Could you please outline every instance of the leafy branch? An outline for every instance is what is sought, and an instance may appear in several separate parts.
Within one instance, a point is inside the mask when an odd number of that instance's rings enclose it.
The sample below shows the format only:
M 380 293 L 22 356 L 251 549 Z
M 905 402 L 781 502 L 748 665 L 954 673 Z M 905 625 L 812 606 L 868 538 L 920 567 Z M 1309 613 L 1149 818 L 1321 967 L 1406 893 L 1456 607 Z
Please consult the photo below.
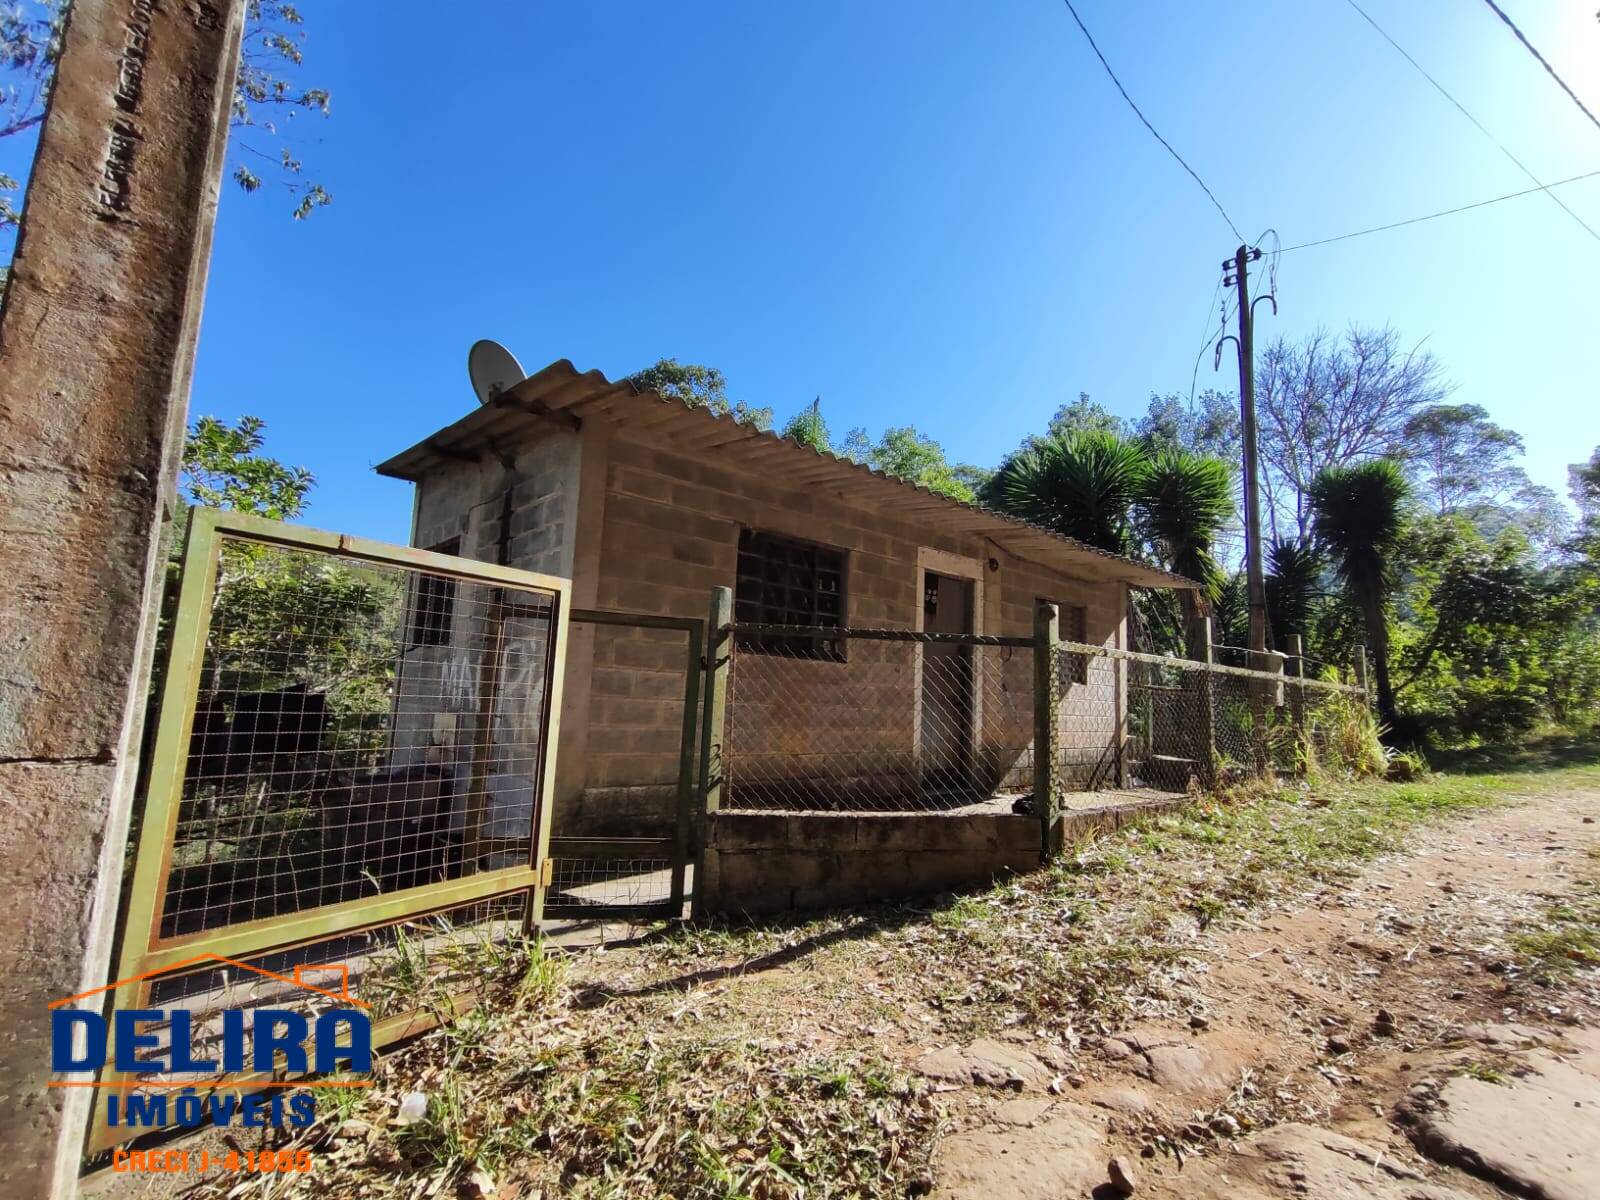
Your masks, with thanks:
M 291 216 L 298 221 L 332 202 L 332 195 L 322 183 L 304 176 L 304 162 L 292 149 L 287 124 L 302 112 L 330 115 L 330 93 L 301 81 L 306 36 L 303 17 L 296 5 L 279 0 L 249 0 L 230 118 L 230 176 L 244 192 L 253 193 L 265 186 L 264 172 L 273 173 L 295 201 Z M 69 0 L 0 0 L 0 139 L 27 133 L 43 121 L 60 54 Z M 21 212 L 13 199 L 22 183 L 0 173 L 0 230 L 17 226 Z M 271 166 L 258 168 L 247 159 L 256 159 Z

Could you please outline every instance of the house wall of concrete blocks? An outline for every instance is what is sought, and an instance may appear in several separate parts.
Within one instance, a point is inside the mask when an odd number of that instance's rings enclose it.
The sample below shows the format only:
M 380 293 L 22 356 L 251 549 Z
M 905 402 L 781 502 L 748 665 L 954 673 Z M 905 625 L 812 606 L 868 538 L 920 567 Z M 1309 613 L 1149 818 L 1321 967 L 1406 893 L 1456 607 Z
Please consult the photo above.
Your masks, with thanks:
M 915 629 L 922 602 L 919 549 L 939 551 L 976 562 L 982 581 L 979 633 L 1031 636 L 1038 598 L 1086 607 L 1088 640 L 1108 646 L 1123 646 L 1126 592 L 1122 584 L 1076 579 L 1008 555 L 986 539 L 877 514 L 782 481 L 780 473 L 758 476 L 631 441 L 623 429 L 584 451 L 583 471 L 597 470 L 604 445 L 604 501 L 585 511 L 578 534 L 580 564 L 587 544 L 596 564 L 594 600 L 596 607 L 704 618 L 712 587 L 734 585 L 740 528 L 747 527 L 846 550 L 846 622 L 855 627 Z M 888 793 L 915 775 L 916 646 L 854 640 L 844 663 L 778 658 L 736 666 L 730 700 L 731 740 L 741 756 L 731 763 L 735 806 L 741 780 L 791 780 L 796 794 L 804 790 L 809 765 L 820 762 L 837 779 L 839 755 L 848 755 Z M 558 793 L 556 832 L 613 835 L 664 833 L 670 825 L 682 717 L 683 639 L 651 631 L 595 629 L 590 663 L 568 662 L 568 678 L 587 670 L 590 688 L 582 712 L 567 711 L 563 724 L 584 720 L 582 782 L 572 781 Z M 1032 653 L 984 649 L 984 692 L 1003 686 L 1006 701 L 981 704 L 979 760 L 993 778 L 1027 790 L 1032 733 Z M 1122 723 L 1121 684 L 1114 664 L 1093 659 L 1088 683 L 1071 685 L 1061 719 L 1064 759 L 1083 780 L 1112 753 Z
M 782 481 L 781 474 L 759 476 L 629 439 L 626 429 L 591 421 L 579 432 L 553 427 L 517 449 L 509 466 L 492 454 L 433 472 L 418 485 L 412 544 L 431 549 L 459 537 L 461 555 L 493 563 L 499 550 L 502 489 L 513 483 L 509 565 L 571 578 L 574 606 L 704 619 L 713 587 L 735 585 L 739 531 L 746 527 L 846 551 L 846 622 L 858 628 L 915 629 L 922 602 L 919 550 L 954 555 L 972 564 L 981 581 L 979 633 L 1031 636 L 1035 603 L 1042 598 L 1086 608 L 1086 638 L 1097 645 L 1124 646 L 1126 590 L 1121 584 L 1075 578 L 1008 554 L 982 538 L 875 513 Z M 673 827 L 687 642 L 679 633 L 578 624 L 569 633 L 566 698 L 562 715 L 554 831 L 560 835 L 661 836 Z M 736 670 L 730 707 L 735 803 L 740 782 L 781 781 L 780 793 L 803 794 L 811 771 L 889 796 L 918 776 L 916 719 L 919 651 L 913 644 L 852 641 L 845 663 L 743 654 L 745 689 Z M 450 680 L 481 642 L 486 589 L 461 586 L 448 645 L 408 648 L 400 677 L 395 764 L 441 763 L 463 771 L 475 734 L 476 708 Z M 1003 790 L 1030 790 L 1033 668 L 1028 649 L 980 648 L 977 763 L 987 782 Z M 1123 724 L 1123 681 L 1116 663 L 1091 659 L 1087 684 L 1068 683 L 1059 721 L 1066 786 L 1086 783 L 1113 758 Z M 509 769 L 492 786 L 491 817 L 520 820 L 528 791 Z M 511 707 L 537 710 L 537 696 L 517 694 L 502 700 L 496 727 L 514 718 Z M 434 713 L 455 712 L 456 734 L 440 746 Z M 542 679 L 542 663 L 529 659 L 527 674 Z
M 581 443 L 574 432 L 554 428 L 550 434 L 518 449 L 508 463 L 492 456 L 439 470 L 418 485 L 413 520 L 412 544 L 430 550 L 458 540 L 460 556 L 494 564 L 499 557 L 506 488 L 512 491 L 507 556 L 509 565 L 550 575 L 571 577 Z M 454 825 L 464 825 L 464 808 L 459 799 L 466 787 L 479 724 L 479 670 L 488 627 L 486 618 L 493 588 L 458 582 L 447 642 L 437 645 L 409 645 L 409 629 L 397 686 L 392 766 L 437 765 L 455 774 Z M 485 835 L 525 836 L 534 788 L 547 661 L 547 627 L 543 621 L 509 619 L 503 629 L 505 653 L 494 712 L 494 749 L 489 765 Z M 453 728 L 438 729 L 437 715 L 445 713 Z

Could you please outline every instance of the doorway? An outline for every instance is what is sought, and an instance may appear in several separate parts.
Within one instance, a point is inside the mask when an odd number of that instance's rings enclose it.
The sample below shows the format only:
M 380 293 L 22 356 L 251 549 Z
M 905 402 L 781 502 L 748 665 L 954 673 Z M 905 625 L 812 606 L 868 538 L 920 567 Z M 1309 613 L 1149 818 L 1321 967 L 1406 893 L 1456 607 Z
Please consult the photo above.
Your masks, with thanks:
M 923 785 L 965 791 L 970 778 L 974 707 L 972 645 L 928 641 L 922 645 L 920 737 Z M 926 570 L 923 576 L 923 632 L 929 634 L 973 634 L 974 582 Z

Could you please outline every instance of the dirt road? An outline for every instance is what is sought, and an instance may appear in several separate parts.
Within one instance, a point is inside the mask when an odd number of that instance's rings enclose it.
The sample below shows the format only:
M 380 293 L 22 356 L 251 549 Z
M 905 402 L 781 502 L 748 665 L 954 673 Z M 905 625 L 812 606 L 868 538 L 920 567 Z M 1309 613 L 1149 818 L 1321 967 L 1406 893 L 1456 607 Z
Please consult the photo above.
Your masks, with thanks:
M 1019 1032 L 963 1046 L 933 1046 L 917 1065 L 946 1091 L 941 1098 L 956 1127 L 937 1153 L 932 1190 L 939 1197 L 1050 1197 L 1131 1194 L 1156 1197 L 1373 1197 L 1424 1200 L 1502 1195 L 1496 1186 L 1555 1200 L 1600 1196 L 1600 1005 L 1593 972 L 1536 977 L 1517 968 L 1512 945 L 1600 872 L 1600 791 L 1550 793 L 1419 832 L 1413 851 L 1372 861 L 1349 884 L 1286 898 L 1206 940 L 1195 1006 L 1185 1019 L 1118 1029 L 1066 1057 L 1055 1044 Z

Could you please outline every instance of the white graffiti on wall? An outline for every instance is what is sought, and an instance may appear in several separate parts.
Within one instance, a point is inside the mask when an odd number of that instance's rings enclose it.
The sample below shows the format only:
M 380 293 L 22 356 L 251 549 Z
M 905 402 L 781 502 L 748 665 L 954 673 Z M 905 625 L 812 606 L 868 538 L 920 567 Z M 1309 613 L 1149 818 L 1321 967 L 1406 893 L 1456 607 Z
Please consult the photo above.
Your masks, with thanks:
M 540 722 L 545 681 L 545 642 L 541 636 L 506 637 L 503 645 L 494 714 L 495 740 L 502 744 L 537 744 L 541 735 Z M 476 714 L 480 703 L 481 655 L 464 647 L 451 650 L 441 664 L 441 689 L 445 706 L 451 711 Z

